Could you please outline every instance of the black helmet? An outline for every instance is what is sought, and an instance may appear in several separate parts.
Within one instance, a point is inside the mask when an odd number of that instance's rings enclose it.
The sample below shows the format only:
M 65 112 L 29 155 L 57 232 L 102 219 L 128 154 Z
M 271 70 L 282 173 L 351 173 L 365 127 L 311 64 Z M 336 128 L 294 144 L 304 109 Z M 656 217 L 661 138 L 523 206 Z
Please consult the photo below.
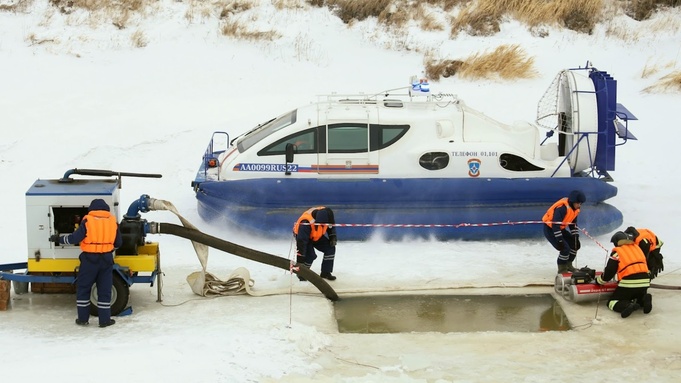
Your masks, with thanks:
M 571 205 L 577 202 L 578 203 L 583 203 L 587 200 L 583 192 L 579 190 L 574 190 L 570 192 L 568 197 L 568 201 Z
M 620 246 L 625 244 L 629 244 L 633 243 L 633 241 L 630 236 L 626 233 L 621 231 L 618 231 L 612 236 L 610 241 L 612 242 L 614 246 Z
M 329 223 L 329 218 L 326 210 L 325 209 L 321 209 L 314 212 L 317 214 L 314 214 L 314 218 L 317 223 Z
M 110 208 L 108 204 L 102 199 L 93 199 L 90 204 L 88 210 L 90 211 L 97 210 L 110 211 Z
M 624 232 L 630 236 L 631 238 L 635 239 L 639 236 L 639 232 L 633 226 L 629 226 Z

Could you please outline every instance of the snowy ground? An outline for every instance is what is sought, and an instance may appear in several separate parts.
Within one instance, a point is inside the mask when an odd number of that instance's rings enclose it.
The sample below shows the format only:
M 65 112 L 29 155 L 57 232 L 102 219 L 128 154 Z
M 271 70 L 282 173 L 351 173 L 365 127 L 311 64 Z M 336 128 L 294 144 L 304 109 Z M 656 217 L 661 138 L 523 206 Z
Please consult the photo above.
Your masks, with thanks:
M 664 240 L 665 270 L 655 283 L 681 287 L 679 244 L 675 239 L 676 217 L 681 216 L 675 155 L 681 136 L 674 119 L 680 98 L 678 93 L 648 94 L 640 92 L 662 75 L 678 69 L 681 35 L 678 14 L 672 28 L 626 41 L 604 37 L 604 24 L 591 36 L 553 30 L 548 38 L 534 38 L 517 23 L 506 23 L 498 36 L 483 38 L 460 36 L 456 39 L 414 31 L 391 44 L 369 20 L 349 28 L 322 9 L 277 11 L 263 4 L 263 19 L 274 25 L 287 25 L 286 33 L 276 42 L 237 42 L 218 35 L 214 21 L 188 24 L 183 3 L 162 2 L 162 11 L 140 25 L 150 40 L 147 48 L 132 48 L 127 35 L 111 26 L 65 25 L 63 15 L 55 14 L 45 23 L 46 1 L 38 1 L 25 13 L 0 12 L 0 173 L 3 177 L 0 264 L 26 260 L 25 192 L 36 178 L 57 178 L 70 168 L 91 168 L 164 174 L 162 179 L 124 179 L 121 200 L 131 202 L 143 194 L 173 202 L 184 216 L 206 233 L 287 258 L 291 242 L 251 237 L 227 228 L 210 227 L 199 219 L 190 183 L 213 130 L 237 133 L 327 92 L 372 92 L 401 86 L 422 67 L 422 51 L 382 49 L 399 41 L 437 50 L 443 57 L 459 58 L 506 43 L 519 43 L 535 60 L 540 77 L 531 80 L 471 82 L 453 78 L 434 83 L 430 88 L 458 94 L 468 104 L 501 121 L 534 120 L 537 102 L 559 70 L 580 65 L 589 60 L 618 79 L 619 100 L 640 118 L 630 126 L 639 140 L 619 148 L 617 169 L 612 174 L 620 193 L 609 202 L 624 212 L 624 226 L 650 227 Z M 156 303 L 156 289 L 135 284 L 130 297 L 134 313 L 107 329 L 76 327 L 73 295 L 13 295 L 12 309 L 0 313 L 0 339 L 7 351 L 3 357 L 3 381 L 30 376 L 31 380 L 80 381 L 93 377 L 102 382 L 125 380 L 228 382 L 500 382 L 541 382 L 572 379 L 609 382 L 676 382 L 681 371 L 679 291 L 652 289 L 655 310 L 648 316 L 637 313 L 625 320 L 594 302 L 579 305 L 561 301 L 575 329 L 567 332 L 525 333 L 483 332 L 479 333 L 339 334 L 333 315 L 333 305 L 308 284 L 301 283 L 286 272 L 212 250 L 208 270 L 224 279 L 239 267 L 246 267 L 255 281 L 254 290 L 278 294 L 262 297 L 241 296 L 207 299 L 194 296 L 184 278 L 200 267 L 188 240 L 156 234 L 148 239 L 160 242 L 164 272 L 163 303 Z M 341 297 L 364 292 L 424 291 L 441 293 L 553 291 L 556 252 L 545 241 L 449 242 L 414 240 L 386 243 L 377 237 L 367 242 L 339 243 L 333 286 Z M 609 235 L 584 241 L 577 262 L 599 269 L 605 264 Z M 166 212 L 153 212 L 144 217 L 151 221 L 178 223 L 177 218 Z M 616 18 L 608 24 L 648 30 L 630 20 Z M 59 42 L 30 45 L 26 37 L 32 34 Z M 660 67 L 660 73 L 642 79 L 643 68 Z

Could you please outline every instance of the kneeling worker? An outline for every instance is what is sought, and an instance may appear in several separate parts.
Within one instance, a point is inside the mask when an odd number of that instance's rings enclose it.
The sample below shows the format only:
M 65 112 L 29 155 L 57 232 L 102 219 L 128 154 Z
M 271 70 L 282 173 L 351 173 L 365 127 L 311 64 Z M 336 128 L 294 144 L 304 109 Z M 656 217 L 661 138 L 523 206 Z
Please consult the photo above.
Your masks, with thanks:
M 298 219 L 293 228 L 293 233 L 296 239 L 297 251 L 297 264 L 306 267 L 310 268 L 313 262 L 317 257 L 315 249 L 319 250 L 324 254 L 322 263 L 320 276 L 325 279 L 335 281 L 336 277 L 332 275 L 337 241 L 335 227 L 333 226 L 335 223 L 333 212 L 330 208 L 321 206 L 311 208 L 304 212 Z M 305 279 L 299 275 L 299 280 L 304 281 Z
M 614 246 L 603 273 L 596 278 L 596 284 L 604 284 L 617 274 L 618 285 L 607 303 L 610 310 L 620 313 L 622 318 L 627 318 L 635 311 L 642 307 L 644 315 L 652 312 L 652 296 L 647 291 L 650 285 L 649 270 L 647 266 L 645 254 L 628 234 L 618 230 L 612 237 L 611 241 Z

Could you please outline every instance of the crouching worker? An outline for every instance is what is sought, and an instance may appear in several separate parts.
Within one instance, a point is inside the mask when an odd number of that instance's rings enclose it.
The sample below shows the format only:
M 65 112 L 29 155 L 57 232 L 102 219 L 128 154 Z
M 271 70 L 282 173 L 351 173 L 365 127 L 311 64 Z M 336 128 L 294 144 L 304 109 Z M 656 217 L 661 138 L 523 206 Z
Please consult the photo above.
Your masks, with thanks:
M 335 281 L 336 277 L 332 275 L 337 242 L 334 216 L 333 211 L 329 208 L 321 206 L 311 208 L 304 212 L 298 219 L 293 228 L 293 233 L 296 239 L 297 251 L 297 264 L 305 267 L 310 268 L 317 257 L 315 249 L 319 250 L 324 254 L 322 263 L 320 276 L 325 279 Z M 304 281 L 305 279 L 299 275 L 299 280 Z
M 610 310 L 620 313 L 622 318 L 627 318 L 635 311 L 642 307 L 645 315 L 652 311 L 652 296 L 646 292 L 650 285 L 650 278 L 645 255 L 639 247 L 628 234 L 618 230 L 612 237 L 611 241 L 614 246 L 603 273 L 596 278 L 596 284 L 604 284 L 617 274 L 618 285 L 607 303 Z
M 58 245 L 67 244 L 79 244 L 81 249 L 79 270 L 76 282 L 77 286 L 77 315 L 76 324 L 84 326 L 89 324 L 91 291 L 93 284 L 97 285 L 98 300 L 97 304 L 99 327 L 106 327 L 115 324 L 115 320 L 111 319 L 111 301 L 113 278 L 113 251 L 122 245 L 122 238 L 116 218 L 110 211 L 109 205 L 102 199 L 93 199 L 89 207 L 89 212 L 82 220 L 79 226 L 72 234 L 61 236 L 54 234 L 49 239 Z

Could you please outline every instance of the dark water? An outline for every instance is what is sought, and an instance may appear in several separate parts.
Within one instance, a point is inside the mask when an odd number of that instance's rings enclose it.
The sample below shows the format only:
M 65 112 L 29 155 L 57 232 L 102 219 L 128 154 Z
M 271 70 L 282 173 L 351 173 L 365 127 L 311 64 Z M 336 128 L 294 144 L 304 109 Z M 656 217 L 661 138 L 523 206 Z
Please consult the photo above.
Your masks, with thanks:
M 335 314 L 340 333 L 394 333 L 417 332 L 471 332 L 490 331 L 515 332 L 566 331 L 570 329 L 570 324 L 562 309 L 550 294 L 536 295 L 385 295 L 345 297 L 335 303 Z

